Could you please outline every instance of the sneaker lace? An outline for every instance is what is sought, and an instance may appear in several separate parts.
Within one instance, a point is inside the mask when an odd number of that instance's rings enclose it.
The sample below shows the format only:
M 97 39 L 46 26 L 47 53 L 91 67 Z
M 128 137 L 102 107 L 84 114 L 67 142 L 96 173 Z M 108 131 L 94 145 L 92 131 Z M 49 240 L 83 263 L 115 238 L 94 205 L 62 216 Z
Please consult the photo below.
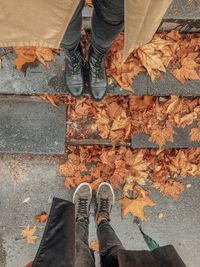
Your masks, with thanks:
M 109 206 L 109 199 L 100 199 L 100 201 L 99 212 L 108 213 L 109 211 L 108 212 Z
M 79 199 L 78 208 L 78 213 L 81 214 L 87 214 L 87 199 Z

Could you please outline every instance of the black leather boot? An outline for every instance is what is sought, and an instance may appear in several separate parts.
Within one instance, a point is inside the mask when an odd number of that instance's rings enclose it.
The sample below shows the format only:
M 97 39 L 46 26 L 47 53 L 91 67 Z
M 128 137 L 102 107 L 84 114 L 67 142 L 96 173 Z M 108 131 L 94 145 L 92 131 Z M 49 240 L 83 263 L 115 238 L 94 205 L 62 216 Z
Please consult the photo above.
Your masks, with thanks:
M 84 74 L 83 76 L 84 68 L 84 64 L 85 66 L 82 48 L 80 44 L 75 48 L 71 50 L 66 50 L 66 61 L 65 78 L 67 87 L 69 91 L 74 97 L 78 97 L 81 96 L 84 90 Z
M 107 80 L 105 65 L 105 53 L 102 53 L 98 51 L 98 50 L 91 46 L 90 45 L 88 61 L 89 67 L 89 84 L 92 97 L 97 101 L 100 101 L 105 95 L 108 87 Z

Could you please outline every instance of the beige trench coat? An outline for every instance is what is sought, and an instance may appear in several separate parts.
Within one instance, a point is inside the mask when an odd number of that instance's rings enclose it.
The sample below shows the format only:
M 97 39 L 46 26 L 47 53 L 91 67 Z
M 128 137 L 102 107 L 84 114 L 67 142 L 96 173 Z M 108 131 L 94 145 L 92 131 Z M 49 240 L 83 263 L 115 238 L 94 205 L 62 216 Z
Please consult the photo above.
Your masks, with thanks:
M 58 48 L 73 14 L 80 0 L 1 0 L 0 7 L 0 47 L 15 46 L 41 46 L 53 48 Z M 125 0 L 125 42 L 124 59 L 138 46 L 147 42 L 150 40 L 160 24 L 161 20 L 172 0 Z

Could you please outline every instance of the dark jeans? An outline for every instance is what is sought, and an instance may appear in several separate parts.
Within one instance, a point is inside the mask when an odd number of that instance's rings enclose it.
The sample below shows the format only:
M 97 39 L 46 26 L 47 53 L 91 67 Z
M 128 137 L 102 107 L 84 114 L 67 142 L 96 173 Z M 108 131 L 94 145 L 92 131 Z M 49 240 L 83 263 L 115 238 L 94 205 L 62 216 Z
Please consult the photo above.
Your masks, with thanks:
M 101 266 L 104 267 L 118 267 L 119 265 L 118 264 L 117 253 L 119 249 L 124 249 L 122 244 L 121 242 L 110 225 L 108 221 L 104 221 L 99 224 L 99 225 L 97 229 L 97 234 L 100 246 L 100 252 Z M 94 267 L 95 265 L 95 261 L 93 253 L 90 249 L 89 247 L 88 240 L 88 224 L 89 224 L 86 220 L 82 220 L 77 222 L 76 223 L 76 247 L 75 266 L 78 267 Z
M 124 0 L 93 0 L 94 8 L 92 18 L 92 35 L 91 44 L 97 49 L 101 52 L 105 52 L 111 47 L 112 43 L 119 33 L 123 30 L 124 24 Z M 77 46 L 80 41 L 81 36 L 82 16 L 82 10 L 85 4 L 85 0 L 80 0 L 80 3 L 68 27 L 63 39 L 62 43 L 62 47 L 67 49 L 71 49 Z

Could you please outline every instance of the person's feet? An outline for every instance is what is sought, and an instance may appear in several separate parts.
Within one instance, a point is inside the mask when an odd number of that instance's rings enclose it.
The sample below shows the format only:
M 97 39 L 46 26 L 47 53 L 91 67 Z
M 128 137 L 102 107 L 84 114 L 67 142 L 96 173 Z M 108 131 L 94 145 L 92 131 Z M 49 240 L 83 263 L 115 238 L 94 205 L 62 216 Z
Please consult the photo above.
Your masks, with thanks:
M 75 205 L 75 215 L 76 221 L 82 219 L 89 219 L 89 215 L 90 207 L 92 196 L 92 189 L 89 183 L 81 183 L 77 188 L 74 193 L 73 198 L 73 202 Z
M 66 84 L 69 91 L 74 97 L 78 97 L 81 96 L 84 90 L 84 64 L 85 66 L 82 48 L 80 44 L 78 46 L 71 50 L 66 50 L 66 59 L 65 76 Z
M 107 80 L 105 64 L 105 53 L 102 53 L 98 51 L 98 50 L 91 46 L 90 46 L 88 59 L 89 71 L 89 84 L 92 97 L 97 101 L 100 101 L 105 96 L 107 89 L 108 85 L 107 84 Z
M 114 206 L 115 198 L 114 191 L 112 187 L 109 183 L 104 182 L 102 183 L 101 183 L 98 189 L 96 199 L 97 204 L 96 211 L 96 221 L 97 225 L 102 221 L 107 220 L 105 221 L 110 221 L 110 216 L 112 208 L 113 204 Z

